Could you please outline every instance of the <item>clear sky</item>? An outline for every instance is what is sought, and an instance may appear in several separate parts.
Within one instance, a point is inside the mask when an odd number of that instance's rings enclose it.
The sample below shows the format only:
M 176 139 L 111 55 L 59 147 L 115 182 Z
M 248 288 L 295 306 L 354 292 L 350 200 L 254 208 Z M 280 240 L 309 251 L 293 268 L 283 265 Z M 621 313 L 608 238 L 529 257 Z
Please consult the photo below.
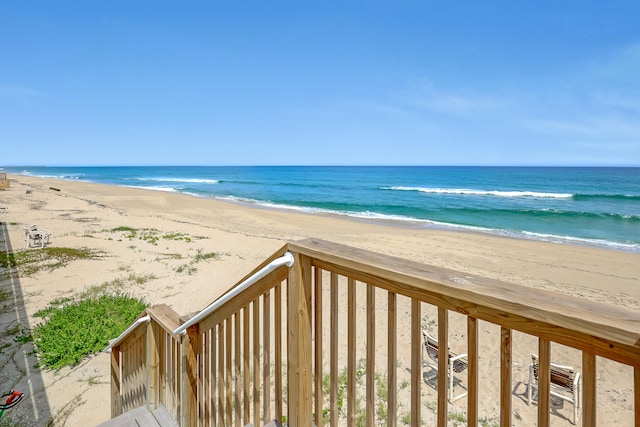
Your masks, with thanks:
M 66 1 L 0 0 L 0 165 L 411 165 L 640 165 L 640 0 L 588 1 L 406 1 L 276 1 L 140 1 L 136 0 Z

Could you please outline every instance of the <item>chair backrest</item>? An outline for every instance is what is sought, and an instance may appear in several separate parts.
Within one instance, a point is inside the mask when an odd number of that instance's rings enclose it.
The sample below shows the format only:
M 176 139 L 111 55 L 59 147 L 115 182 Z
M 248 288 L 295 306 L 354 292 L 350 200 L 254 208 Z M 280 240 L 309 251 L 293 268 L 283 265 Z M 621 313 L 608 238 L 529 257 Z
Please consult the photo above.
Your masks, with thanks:
M 438 340 L 430 335 L 425 331 L 423 331 L 424 344 L 428 355 L 436 362 L 438 361 Z M 459 373 L 465 370 L 468 366 L 468 361 L 466 355 L 460 355 L 463 357 L 457 357 L 457 355 L 449 350 L 448 353 L 448 360 L 451 365 L 453 359 L 452 367 L 454 372 Z
M 434 338 L 430 336 L 427 332 L 423 330 L 424 343 L 427 353 L 433 360 L 437 362 L 438 358 L 438 341 Z
M 558 364 L 552 362 L 550 365 L 551 384 L 569 391 L 574 392 L 574 387 L 575 371 L 572 367 Z M 532 357 L 532 363 L 535 379 L 538 380 L 539 364 L 537 355 L 533 354 Z

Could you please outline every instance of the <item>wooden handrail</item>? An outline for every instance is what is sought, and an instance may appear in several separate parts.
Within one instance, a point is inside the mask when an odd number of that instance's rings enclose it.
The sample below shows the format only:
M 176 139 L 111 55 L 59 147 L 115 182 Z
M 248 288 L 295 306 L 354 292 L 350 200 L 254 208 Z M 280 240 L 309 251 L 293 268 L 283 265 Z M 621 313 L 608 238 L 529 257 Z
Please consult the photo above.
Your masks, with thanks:
M 560 343 L 583 352 L 583 425 L 595 426 L 596 382 L 595 355 L 633 366 L 635 386 L 634 401 L 640 407 L 640 315 L 633 311 L 575 297 L 512 284 L 315 239 L 306 239 L 285 245 L 237 283 L 241 283 L 289 250 L 295 259 L 293 268 L 278 268 L 232 298 L 214 312 L 188 327 L 186 337 L 172 334 L 181 323 L 179 316 L 167 306 L 154 306 L 144 311 L 150 318 L 145 341 L 140 327 L 119 341 L 112 352 L 113 415 L 140 402 L 140 389 L 146 390 L 147 405 L 166 405 L 180 426 L 261 424 L 272 418 L 286 417 L 289 425 L 337 426 L 345 420 L 353 424 L 357 416 L 356 394 L 366 393 L 366 424 L 373 425 L 378 414 L 374 411 L 376 352 L 386 350 L 388 426 L 395 426 L 398 419 L 397 354 L 398 296 L 411 302 L 407 333 L 411 342 L 411 378 L 410 401 L 401 404 L 411 408 L 411 423 L 422 418 L 422 305 L 427 304 L 438 308 L 438 352 L 449 349 L 449 311 L 467 316 L 467 418 L 470 425 L 478 425 L 478 320 L 499 325 L 500 389 L 500 425 L 511 426 L 512 348 L 513 330 L 538 337 L 540 357 L 538 425 L 549 426 L 550 343 Z M 447 389 L 452 387 L 453 378 L 438 375 L 437 426 L 447 426 Z M 376 338 L 376 313 L 376 292 L 387 292 L 387 343 Z M 356 346 L 364 347 L 366 373 L 357 373 Z M 446 352 L 438 358 L 438 372 L 448 372 Z M 356 286 L 363 284 L 367 301 L 356 301 Z M 640 408 L 635 407 L 636 427 L 640 427 Z M 342 331 L 348 342 L 338 342 L 337 333 Z M 341 304 L 346 316 L 338 316 L 339 297 Z M 364 335 L 366 343 L 355 344 L 358 336 Z M 359 391 L 355 383 L 361 379 L 366 382 Z M 342 363 L 346 371 L 338 374 Z M 146 389 L 140 380 L 146 378 Z M 146 357 L 139 356 L 144 349 Z
M 552 299 L 547 291 L 486 278 L 439 267 L 429 266 L 415 262 L 315 239 L 308 239 L 289 244 L 289 250 L 311 257 L 314 265 L 344 274 L 366 283 L 373 283 L 378 287 L 486 321 L 576 348 L 588 349 L 597 355 L 629 365 L 636 365 L 640 357 L 640 318 L 637 312 L 623 308 L 562 294 L 554 294 Z

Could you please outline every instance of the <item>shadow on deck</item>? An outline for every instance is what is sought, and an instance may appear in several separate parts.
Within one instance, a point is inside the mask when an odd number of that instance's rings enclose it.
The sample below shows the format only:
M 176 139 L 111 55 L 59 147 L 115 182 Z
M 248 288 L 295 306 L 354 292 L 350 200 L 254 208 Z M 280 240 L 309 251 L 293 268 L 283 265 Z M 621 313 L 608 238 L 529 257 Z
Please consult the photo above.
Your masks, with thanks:
M 110 420 L 100 424 L 96 427 L 126 427 L 130 426 L 149 427 L 177 427 L 177 425 L 168 413 L 161 406 L 153 411 L 150 411 L 147 407 L 143 406 L 130 411 Z

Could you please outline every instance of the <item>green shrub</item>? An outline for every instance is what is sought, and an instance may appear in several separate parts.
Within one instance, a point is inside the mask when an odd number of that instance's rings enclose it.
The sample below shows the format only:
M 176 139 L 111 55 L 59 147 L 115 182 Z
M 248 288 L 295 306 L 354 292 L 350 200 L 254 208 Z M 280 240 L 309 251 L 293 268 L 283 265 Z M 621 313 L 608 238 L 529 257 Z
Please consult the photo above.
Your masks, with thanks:
M 43 319 L 43 323 L 37 325 L 33 331 L 33 339 L 40 364 L 50 369 L 57 369 L 65 366 L 78 364 L 84 357 L 104 350 L 108 345 L 110 340 L 122 333 L 140 314 L 147 306 L 144 302 L 120 292 L 114 292 L 83 299 L 65 298 L 54 301 L 46 308 L 33 315 Z

